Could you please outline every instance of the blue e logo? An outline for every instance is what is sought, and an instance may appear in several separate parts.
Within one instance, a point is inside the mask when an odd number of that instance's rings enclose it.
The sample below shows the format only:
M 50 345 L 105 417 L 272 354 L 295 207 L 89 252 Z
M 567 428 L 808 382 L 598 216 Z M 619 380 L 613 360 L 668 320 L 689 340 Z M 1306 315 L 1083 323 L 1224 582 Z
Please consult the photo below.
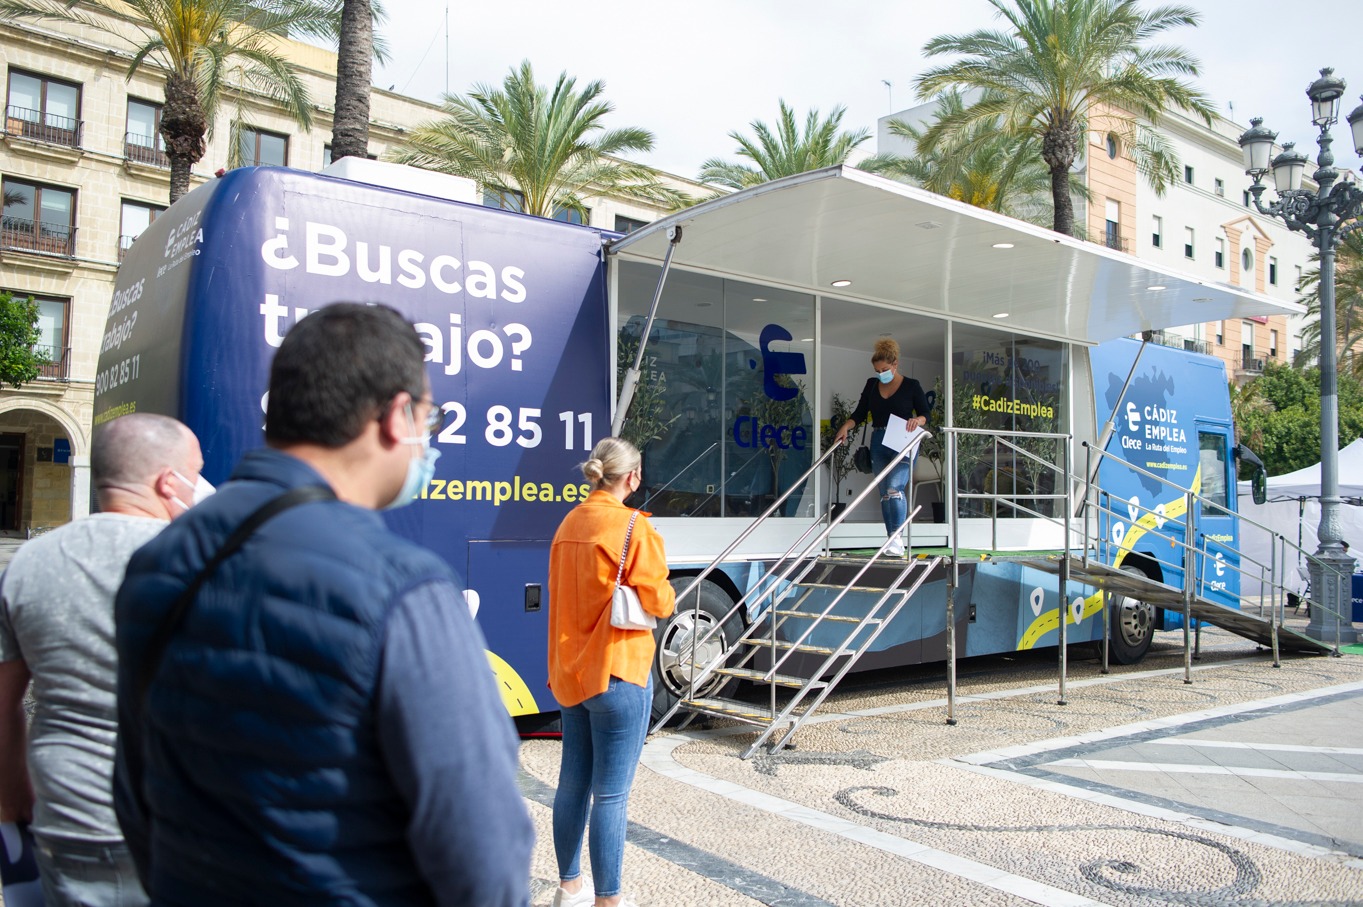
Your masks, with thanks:
M 784 328 L 776 324 L 767 324 L 760 334 L 760 350 L 762 355 L 764 392 L 771 399 L 779 402 L 795 398 L 800 391 L 792 382 L 791 386 L 784 386 L 776 382 L 776 376 L 780 374 L 793 375 L 803 375 L 807 373 L 804 354 L 796 352 L 786 352 L 774 351 L 769 348 L 772 342 L 793 340 L 793 336 Z M 757 364 L 755 360 L 750 360 L 750 367 L 756 368 Z

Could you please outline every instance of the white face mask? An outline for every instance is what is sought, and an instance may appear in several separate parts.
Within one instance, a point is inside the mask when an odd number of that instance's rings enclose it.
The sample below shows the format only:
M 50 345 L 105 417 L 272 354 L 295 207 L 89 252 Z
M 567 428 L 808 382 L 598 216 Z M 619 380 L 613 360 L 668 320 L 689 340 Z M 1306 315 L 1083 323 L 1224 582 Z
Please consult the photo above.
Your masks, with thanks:
M 182 483 L 192 489 L 191 502 L 197 505 L 215 492 L 215 487 L 200 475 L 193 484 L 184 476 L 172 468 L 172 474 Z M 170 499 L 186 510 L 192 505 L 187 505 L 176 496 L 172 495 Z

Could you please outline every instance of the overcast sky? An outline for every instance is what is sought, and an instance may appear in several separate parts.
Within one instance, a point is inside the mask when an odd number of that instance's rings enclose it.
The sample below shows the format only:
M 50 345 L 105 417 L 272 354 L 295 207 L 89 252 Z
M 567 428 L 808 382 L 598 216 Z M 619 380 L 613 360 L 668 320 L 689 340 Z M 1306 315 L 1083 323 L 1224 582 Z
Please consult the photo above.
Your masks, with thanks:
M 551 0 L 451 4 L 447 8 L 429 0 L 386 0 L 390 21 L 382 28 L 393 61 L 375 69 L 374 84 L 436 103 L 447 90 L 461 95 L 476 83 L 500 84 L 510 68 L 529 58 L 542 85 L 566 71 L 582 85 L 596 78 L 605 82 L 605 98 L 615 106 L 607 126 L 644 127 L 655 134 L 655 150 L 642 161 L 692 179 L 706 158 L 736 159 L 730 131 L 748 133 L 751 120 L 776 121 L 778 99 L 784 98 L 802 118 L 811 106 L 825 112 L 840 104 L 847 108 L 844 129 L 875 128 L 877 118 L 915 104 L 913 81 L 926 66 L 920 48 L 934 36 L 1000 26 L 987 0 L 862 0 L 856 4 L 805 0 L 694 0 L 682 3 L 583 4 Z M 1188 48 L 1203 64 L 1198 84 L 1222 113 L 1245 125 L 1253 115 L 1315 157 L 1316 151 L 1305 88 L 1329 64 L 1351 84 L 1344 100 L 1334 148 L 1339 164 L 1358 167 L 1343 117 L 1359 103 L 1363 80 L 1363 7 L 1358 0 L 1289 3 L 1282 0 L 1192 0 L 1202 17 L 1200 26 L 1167 32 L 1168 41 Z

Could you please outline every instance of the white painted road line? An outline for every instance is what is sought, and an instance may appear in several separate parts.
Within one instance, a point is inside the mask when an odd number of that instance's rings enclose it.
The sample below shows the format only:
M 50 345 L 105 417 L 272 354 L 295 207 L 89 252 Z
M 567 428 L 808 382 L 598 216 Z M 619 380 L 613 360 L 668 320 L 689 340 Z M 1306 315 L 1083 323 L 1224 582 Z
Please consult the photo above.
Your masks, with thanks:
M 1188 738 L 1178 739 L 1163 738 L 1147 741 L 1149 744 L 1215 748 L 1229 748 L 1270 752 L 1287 752 L 1309 754 L 1348 755 L 1363 755 L 1363 748 L 1356 748 L 1321 746 L 1308 746 L 1284 744 L 1259 743 L 1224 741 L 1217 741 Z
M 1156 772 L 1175 774 L 1226 775 L 1232 776 L 1347 783 L 1363 783 L 1363 773 L 1308 772 L 1289 770 L 1214 766 L 1167 763 L 1151 763 L 1124 761 L 1069 758 L 1048 763 L 1048 767 L 1082 768 L 1105 771 Z

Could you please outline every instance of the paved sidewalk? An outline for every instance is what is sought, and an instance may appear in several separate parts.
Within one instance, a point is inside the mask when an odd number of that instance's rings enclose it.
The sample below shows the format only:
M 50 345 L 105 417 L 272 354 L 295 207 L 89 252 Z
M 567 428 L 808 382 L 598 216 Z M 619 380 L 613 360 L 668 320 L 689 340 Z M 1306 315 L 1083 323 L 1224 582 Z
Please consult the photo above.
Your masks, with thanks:
M 1072 661 L 1066 706 L 1057 706 L 1053 661 L 1036 654 L 963 663 L 957 726 L 946 726 L 941 669 L 914 669 L 836 694 L 800 732 L 793 750 L 740 761 L 751 731 L 717 721 L 710 729 L 652 736 L 634 787 L 624 889 L 644 907 L 671 905 L 948 905 L 1363 904 L 1363 656 L 1290 658 L 1278 669 L 1252 644 L 1219 631 L 1207 631 L 1192 685 L 1184 685 L 1178 634 L 1164 634 L 1145 664 L 1100 677 L 1095 661 Z M 542 740 L 523 744 L 524 786 L 540 835 L 532 868 L 536 906 L 550 902 L 555 875 L 549 820 L 560 745 Z

